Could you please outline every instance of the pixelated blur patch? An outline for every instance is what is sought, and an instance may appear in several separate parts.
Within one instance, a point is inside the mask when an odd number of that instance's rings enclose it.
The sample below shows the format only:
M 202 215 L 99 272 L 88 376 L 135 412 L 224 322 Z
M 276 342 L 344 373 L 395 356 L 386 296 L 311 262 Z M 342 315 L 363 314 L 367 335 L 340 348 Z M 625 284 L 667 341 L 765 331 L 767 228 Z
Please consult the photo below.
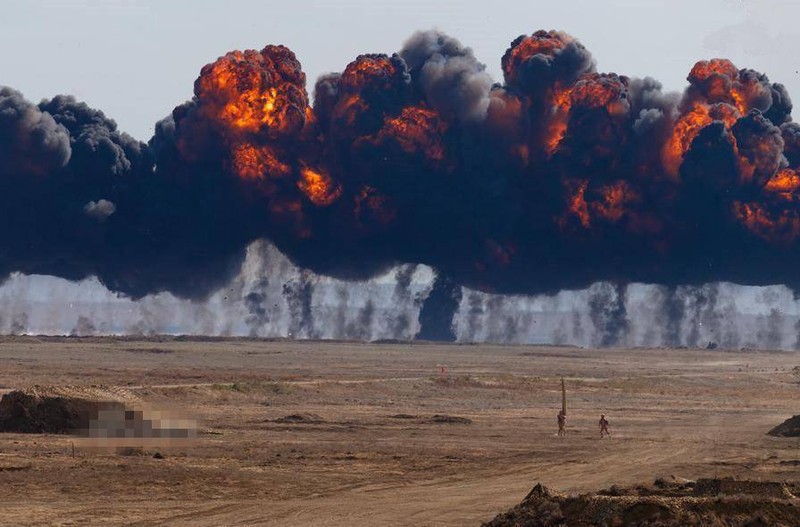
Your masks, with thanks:
M 141 402 L 122 406 L 101 407 L 89 421 L 87 427 L 75 431 L 80 440 L 79 444 L 86 447 L 108 447 L 112 448 L 127 447 L 159 447 L 176 446 L 197 438 L 198 422 L 184 411 L 176 407 L 165 405 L 155 405 Z
M 90 447 L 156 447 L 178 445 L 197 437 L 198 422 L 178 407 L 167 405 L 154 405 L 144 401 L 133 392 L 117 387 L 95 386 L 86 387 L 66 386 L 45 386 L 38 385 L 6 393 L 0 400 L 0 432 L 70 434 L 76 436 L 78 445 Z

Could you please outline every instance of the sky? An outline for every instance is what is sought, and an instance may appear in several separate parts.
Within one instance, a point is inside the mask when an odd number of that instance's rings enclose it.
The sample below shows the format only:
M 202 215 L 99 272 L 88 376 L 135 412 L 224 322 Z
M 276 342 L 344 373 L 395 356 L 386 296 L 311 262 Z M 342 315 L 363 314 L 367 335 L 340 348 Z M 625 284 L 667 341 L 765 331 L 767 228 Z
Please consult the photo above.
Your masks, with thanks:
M 793 0 L 575 0 L 571 1 L 335 0 L 254 1 L 246 0 L 4 0 L 0 22 L 0 85 L 12 86 L 34 101 L 64 93 L 73 95 L 115 119 L 122 130 L 145 142 L 152 135 L 154 123 L 192 95 L 193 84 L 202 66 L 233 49 L 260 49 L 267 44 L 283 44 L 295 51 L 308 77 L 309 93 L 318 75 L 341 70 L 361 53 L 396 52 L 414 31 L 435 28 L 448 33 L 472 48 L 494 79 L 501 82 L 500 59 L 514 37 L 541 29 L 560 29 L 578 38 L 594 54 L 599 71 L 659 79 L 667 90 L 683 90 L 688 72 L 697 60 L 718 57 L 730 58 L 738 67 L 748 67 L 767 73 L 771 80 L 784 83 L 793 99 L 800 105 L 800 61 L 797 43 L 800 2 Z

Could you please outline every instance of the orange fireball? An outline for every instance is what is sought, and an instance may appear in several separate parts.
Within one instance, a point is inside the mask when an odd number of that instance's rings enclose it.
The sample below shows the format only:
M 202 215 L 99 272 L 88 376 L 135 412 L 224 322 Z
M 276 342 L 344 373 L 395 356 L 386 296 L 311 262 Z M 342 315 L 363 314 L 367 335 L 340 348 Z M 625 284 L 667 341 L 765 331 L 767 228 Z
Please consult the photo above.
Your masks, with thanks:
M 564 229 L 568 224 L 570 216 L 576 218 L 584 229 L 590 229 L 595 220 L 601 220 L 607 223 L 619 223 L 625 215 L 630 213 L 630 205 L 639 202 L 641 198 L 639 193 L 635 191 L 627 181 L 619 180 L 593 188 L 591 198 L 587 198 L 589 180 L 570 180 L 565 183 L 567 207 L 566 212 L 558 220 L 559 225 Z
M 268 46 L 260 52 L 252 50 L 231 52 L 203 68 L 195 86 L 195 92 L 200 104 L 201 110 L 209 119 L 230 132 L 265 133 L 272 137 L 284 134 L 294 134 L 301 130 L 305 122 L 308 101 L 305 89 L 305 77 L 292 53 L 282 46 Z
M 384 113 L 395 114 L 404 102 L 403 92 L 408 88 L 408 75 L 400 58 L 379 54 L 369 54 L 360 56 L 346 67 L 338 81 L 339 99 L 333 110 L 333 118 L 337 125 L 339 133 L 346 137 L 353 137 L 359 134 L 360 124 L 369 125 L 372 130 L 379 126 Z M 365 122 L 361 123 L 361 118 L 366 118 Z
M 552 91 L 552 112 L 545 132 L 544 143 L 545 152 L 551 156 L 558 150 L 568 129 L 570 115 L 574 108 L 580 108 L 588 110 L 604 109 L 610 117 L 617 117 L 626 115 L 630 108 L 627 98 L 627 78 L 621 77 L 614 74 L 604 74 L 590 73 L 582 76 L 575 84 L 568 88 L 564 88 L 557 84 Z
M 765 77 L 760 77 L 750 74 L 740 72 L 733 63 L 725 59 L 713 59 L 709 61 L 701 61 L 695 64 L 687 78 L 696 92 L 709 103 L 727 103 L 736 107 L 740 115 L 744 115 L 754 108 L 764 111 L 769 108 L 758 105 L 771 100 L 770 88 Z
M 758 236 L 776 245 L 787 245 L 796 241 L 800 238 L 800 213 L 796 207 L 800 202 L 800 170 L 787 168 L 779 171 L 763 186 L 763 195 L 761 200 L 748 202 L 734 201 L 732 209 L 734 216 L 749 230 Z
M 553 31 L 544 31 L 540 30 L 529 36 L 522 37 L 516 40 L 502 58 L 502 69 L 507 83 L 514 86 L 517 82 L 520 66 L 529 59 L 538 55 L 551 58 L 566 47 L 570 43 L 576 41 L 573 37 L 563 32 Z
M 674 178 L 678 176 L 679 170 L 685 156 L 689 150 L 694 140 L 705 127 L 716 121 L 722 121 L 729 132 L 740 115 L 736 108 L 727 104 L 715 104 L 711 105 L 700 103 L 681 116 L 674 125 L 672 133 L 662 148 L 662 160 L 666 173 Z
M 794 201 L 800 199 L 800 174 L 798 170 L 786 168 L 779 171 L 765 184 L 764 190 L 768 193 L 786 201 Z
M 315 170 L 309 167 L 303 167 L 300 172 L 301 177 L 298 181 L 297 186 L 315 206 L 328 206 L 335 202 L 340 196 L 342 192 L 342 187 L 337 183 L 327 174 L 319 170 Z
M 232 166 L 236 174 L 241 178 L 247 180 L 260 180 L 269 177 L 280 177 L 285 176 L 291 173 L 291 167 L 279 160 L 273 150 L 268 146 L 257 147 L 251 144 L 236 144 L 232 150 Z
M 420 154 L 428 161 L 436 166 L 445 160 L 445 151 L 442 139 L 446 128 L 445 123 L 438 113 L 425 107 L 416 106 L 404 108 L 399 116 L 387 120 L 377 136 L 377 142 L 383 142 L 389 140 L 393 141 L 399 146 L 401 150 L 409 154 Z
M 796 241 L 800 235 L 800 213 L 795 209 L 784 209 L 776 211 L 772 211 L 765 205 L 761 203 L 745 203 L 737 201 L 733 204 L 733 213 L 746 228 L 761 238 L 777 245 L 788 245 Z

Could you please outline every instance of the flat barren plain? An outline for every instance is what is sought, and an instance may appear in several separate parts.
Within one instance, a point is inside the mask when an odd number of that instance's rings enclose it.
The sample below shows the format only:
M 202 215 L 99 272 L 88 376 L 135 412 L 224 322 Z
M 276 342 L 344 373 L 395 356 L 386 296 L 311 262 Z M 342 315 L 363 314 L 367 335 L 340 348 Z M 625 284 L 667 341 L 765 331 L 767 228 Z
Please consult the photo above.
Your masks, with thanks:
M 36 385 L 77 386 L 102 385 L 131 392 L 149 402 L 176 404 L 200 420 L 197 440 L 168 448 L 102 452 L 73 447 L 74 437 L 60 435 L 0 434 L 0 525 L 206 525 L 355 526 L 360 525 L 477 526 L 519 502 L 537 482 L 567 492 L 592 491 L 611 486 L 652 482 L 656 478 L 734 477 L 759 480 L 800 481 L 800 439 L 769 438 L 765 432 L 800 411 L 800 353 L 674 349 L 597 350 L 561 347 L 233 340 L 8 337 L 0 340 L 0 392 Z M 556 415 L 561 405 L 560 377 L 566 378 L 568 401 L 568 436 L 556 437 Z M 597 422 L 601 413 L 607 415 L 613 437 L 600 440 Z

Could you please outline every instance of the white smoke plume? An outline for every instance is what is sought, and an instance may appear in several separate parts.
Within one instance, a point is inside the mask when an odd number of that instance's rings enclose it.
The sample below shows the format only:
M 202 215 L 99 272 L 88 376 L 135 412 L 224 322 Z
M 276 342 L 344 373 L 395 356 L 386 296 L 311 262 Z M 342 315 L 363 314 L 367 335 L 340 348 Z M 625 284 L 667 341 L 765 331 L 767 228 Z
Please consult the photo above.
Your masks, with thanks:
M 116 205 L 111 201 L 105 199 L 101 199 L 96 201 L 91 201 L 86 204 L 83 209 L 85 214 L 101 222 L 105 221 L 110 216 L 116 211 Z
M 91 335 L 145 335 L 169 334 L 364 340 L 410 340 L 419 332 L 419 311 L 433 284 L 434 275 L 430 267 L 406 264 L 365 282 L 345 282 L 299 269 L 268 242 L 252 243 L 240 275 L 205 301 L 188 301 L 164 292 L 135 301 L 106 290 L 95 278 L 74 282 L 49 276 L 12 275 L 0 288 L 0 334 Z M 800 301 L 785 286 L 753 287 L 722 283 L 671 288 L 653 285 L 634 284 L 624 287 L 599 282 L 586 290 L 561 292 L 551 296 L 494 295 L 465 289 L 452 324 L 458 342 L 595 346 L 673 346 L 770 349 L 800 349 Z

